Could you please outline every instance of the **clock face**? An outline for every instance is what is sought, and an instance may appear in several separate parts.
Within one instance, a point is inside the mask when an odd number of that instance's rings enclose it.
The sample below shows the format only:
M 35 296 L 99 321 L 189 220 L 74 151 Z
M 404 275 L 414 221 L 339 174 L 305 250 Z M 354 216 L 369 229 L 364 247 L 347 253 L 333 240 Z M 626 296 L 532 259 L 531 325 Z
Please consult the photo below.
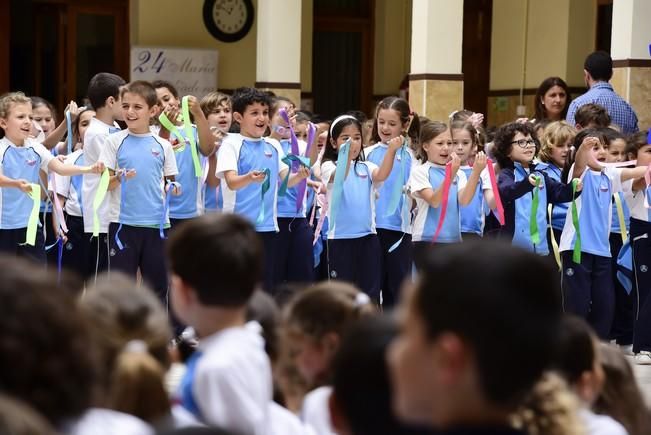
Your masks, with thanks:
M 252 2 L 251 0 L 205 0 L 203 10 L 204 22 L 209 32 L 216 38 L 225 42 L 233 42 L 243 38 L 248 32 L 252 26 L 254 13 Z

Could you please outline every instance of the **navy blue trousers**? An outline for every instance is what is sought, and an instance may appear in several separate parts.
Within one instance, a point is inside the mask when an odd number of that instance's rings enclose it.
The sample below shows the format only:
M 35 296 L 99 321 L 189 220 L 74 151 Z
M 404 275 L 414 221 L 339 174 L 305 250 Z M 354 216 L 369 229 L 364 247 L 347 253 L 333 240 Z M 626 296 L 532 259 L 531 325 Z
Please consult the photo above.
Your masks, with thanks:
M 362 237 L 350 239 L 328 239 L 328 263 L 330 279 L 335 279 L 349 282 L 355 285 L 366 294 L 378 305 L 380 300 L 380 244 L 376 233 Z
M 631 345 L 633 341 L 633 334 L 635 314 L 635 293 L 628 294 L 624 288 L 619 282 L 616 276 L 617 268 L 617 256 L 622 246 L 622 241 L 621 234 L 617 233 L 611 233 L 609 238 L 612 257 L 611 262 L 612 273 L 615 296 L 615 304 L 614 315 L 610 338 L 620 345 Z
M 263 263 L 263 290 L 272 295 L 275 294 L 276 283 L 277 283 L 275 275 L 276 268 L 275 265 L 275 258 L 277 254 L 278 234 L 274 231 L 269 232 L 257 232 L 262 241 L 264 254 Z
M 573 314 L 583 318 L 591 325 L 599 337 L 603 340 L 609 339 L 614 313 L 615 298 L 612 277 L 611 258 L 582 252 L 580 265 L 572 261 L 572 251 L 563 251 L 561 255 L 563 268 L 562 281 L 563 306 L 565 312 Z
M 313 237 L 313 233 L 306 218 L 277 218 L 279 230 L 274 263 L 275 270 L 274 273 L 275 285 L 286 283 L 309 283 L 313 282 L 314 274 L 314 259 L 312 241 Z
M 635 281 L 634 286 L 634 301 L 636 312 L 636 316 L 634 325 L 633 346 L 633 352 L 646 351 L 651 351 L 651 297 L 648 296 L 651 292 L 651 223 L 631 218 L 630 235 L 633 245 L 633 265 Z
M 380 285 L 382 292 L 382 305 L 386 308 L 390 308 L 394 306 L 399 302 L 400 292 L 404 279 L 410 275 L 413 260 L 412 249 L 411 235 L 398 231 L 377 228 L 377 233 L 380 244 Z M 404 237 L 396 249 L 390 253 L 389 249 L 404 236 Z
M 4 229 L 0 230 L 0 252 L 12 256 L 27 258 L 35 262 L 45 266 L 46 262 L 46 253 L 44 249 L 44 239 L 42 231 L 37 228 L 35 246 L 25 245 L 26 233 L 27 228 L 21 228 L 19 229 Z
M 124 249 L 119 249 L 116 242 L 115 237 L 119 224 L 111 223 L 109 227 L 109 264 L 110 270 L 120 271 L 136 280 L 138 268 L 140 270 L 144 283 L 152 288 L 165 307 L 168 307 L 168 278 L 164 246 L 164 240 L 160 238 L 159 228 L 138 227 L 127 225 L 123 225 L 119 233 L 119 237 Z

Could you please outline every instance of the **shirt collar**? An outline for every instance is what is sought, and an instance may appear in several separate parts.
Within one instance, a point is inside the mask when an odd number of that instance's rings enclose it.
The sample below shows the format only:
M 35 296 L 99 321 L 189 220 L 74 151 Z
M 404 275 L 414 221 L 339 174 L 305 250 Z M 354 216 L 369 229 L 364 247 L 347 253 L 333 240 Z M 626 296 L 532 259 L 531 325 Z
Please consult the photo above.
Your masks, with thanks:
M 595 83 L 594 83 L 590 89 L 590 90 L 595 89 L 606 89 L 613 90 L 613 88 L 611 84 L 607 82 L 600 81 Z

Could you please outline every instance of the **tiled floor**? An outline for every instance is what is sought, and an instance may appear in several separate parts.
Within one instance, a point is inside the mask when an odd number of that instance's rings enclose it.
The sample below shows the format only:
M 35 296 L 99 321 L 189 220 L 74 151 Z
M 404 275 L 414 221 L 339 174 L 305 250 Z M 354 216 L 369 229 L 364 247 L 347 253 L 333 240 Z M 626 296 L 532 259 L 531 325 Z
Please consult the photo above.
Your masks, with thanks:
M 641 389 L 650 407 L 651 405 L 651 365 L 636 365 L 632 357 L 628 360 L 632 363 L 635 374 Z

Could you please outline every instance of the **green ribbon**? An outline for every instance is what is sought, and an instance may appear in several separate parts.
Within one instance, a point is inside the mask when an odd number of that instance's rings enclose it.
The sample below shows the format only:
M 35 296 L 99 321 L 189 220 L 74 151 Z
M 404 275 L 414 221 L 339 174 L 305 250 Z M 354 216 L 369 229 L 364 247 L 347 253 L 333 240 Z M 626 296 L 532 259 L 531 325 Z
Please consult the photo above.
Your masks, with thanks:
M 289 154 L 282 158 L 282 162 L 289 166 L 287 173 L 282 182 L 279 188 L 278 193 L 279 196 L 285 196 L 287 192 L 289 179 L 293 162 L 297 162 L 301 165 L 305 167 L 309 170 L 310 168 L 310 161 L 309 157 L 302 156 L 298 156 L 293 154 Z
M 571 205 L 572 221 L 575 231 L 575 235 L 576 235 L 572 258 L 574 263 L 581 264 L 581 237 L 580 230 L 579 217 L 578 210 L 576 204 L 576 192 L 579 181 L 578 179 L 572 179 L 572 201 Z
M 188 105 L 189 96 L 185 95 L 182 99 L 182 111 L 184 126 L 184 130 L 189 141 L 190 141 L 193 164 L 194 164 L 195 175 L 198 179 L 202 177 L 202 170 L 198 154 L 197 147 L 192 126 L 190 122 L 189 103 Z
M 33 201 L 32 207 L 28 221 L 25 244 L 35 246 L 36 237 L 39 220 L 39 212 L 41 200 L 41 185 L 33 183 L 31 185 L 31 192 L 28 193 L 28 195 Z
M 266 194 L 270 188 L 270 173 L 271 173 L 269 168 L 264 169 L 265 178 L 262 184 L 261 193 L 261 206 L 260 211 L 256 220 L 256 225 L 259 225 L 263 223 L 265 219 L 265 203 L 264 199 Z
M 183 145 L 177 148 L 174 152 L 182 152 L 185 148 L 185 139 L 183 135 L 180 131 L 169 119 L 164 112 L 160 114 L 159 119 L 160 124 L 172 134 L 177 137 L 177 138 Z
M 538 227 L 537 218 L 537 212 L 539 204 L 539 196 L 540 184 L 542 180 L 540 176 L 534 175 L 534 177 L 536 184 L 533 190 L 533 196 L 531 208 L 530 225 L 530 231 L 531 239 L 534 245 L 540 244 L 540 235 Z
M 107 193 L 110 179 L 110 177 L 108 169 L 105 169 L 101 175 L 100 180 L 93 202 L 93 237 L 99 237 L 99 223 L 98 210 L 104 200 Z

